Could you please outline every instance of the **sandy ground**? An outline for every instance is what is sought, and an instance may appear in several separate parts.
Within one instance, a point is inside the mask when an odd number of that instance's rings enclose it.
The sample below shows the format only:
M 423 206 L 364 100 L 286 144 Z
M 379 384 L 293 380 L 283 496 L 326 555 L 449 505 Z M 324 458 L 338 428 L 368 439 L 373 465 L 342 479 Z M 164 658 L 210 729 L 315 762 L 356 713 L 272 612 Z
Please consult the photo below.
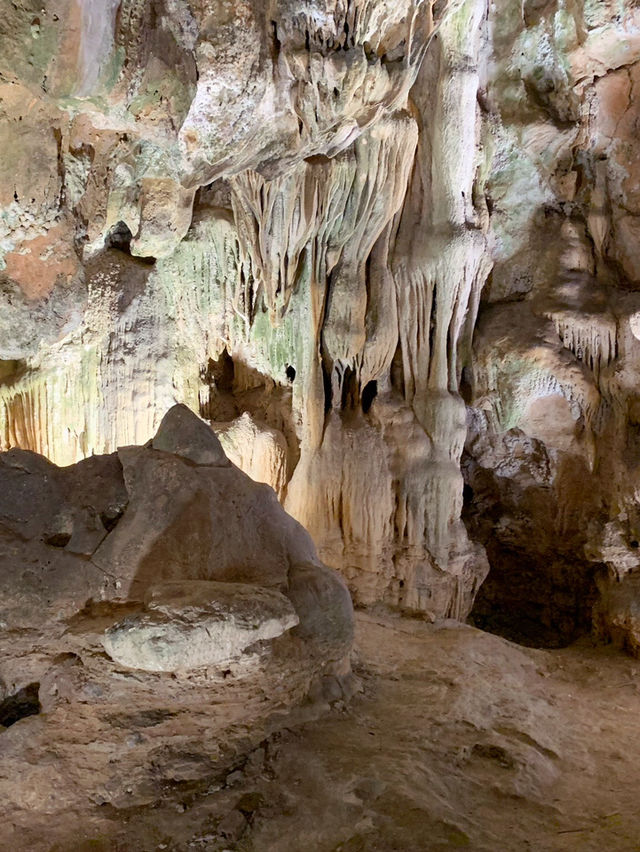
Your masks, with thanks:
M 359 613 L 354 665 L 361 689 L 347 707 L 338 699 L 320 719 L 296 723 L 264 743 L 224 778 L 167 791 L 166 799 L 151 808 L 66 815 L 67 825 L 53 825 L 22 841 L 13 834 L 1 852 L 44 847 L 59 852 L 143 852 L 147 850 L 267 852 L 436 852 L 459 849 L 487 852 L 533 851 L 640 852 L 640 663 L 610 648 L 595 647 L 587 640 L 560 651 L 528 650 L 476 629 L 451 623 L 434 626 L 393 616 Z

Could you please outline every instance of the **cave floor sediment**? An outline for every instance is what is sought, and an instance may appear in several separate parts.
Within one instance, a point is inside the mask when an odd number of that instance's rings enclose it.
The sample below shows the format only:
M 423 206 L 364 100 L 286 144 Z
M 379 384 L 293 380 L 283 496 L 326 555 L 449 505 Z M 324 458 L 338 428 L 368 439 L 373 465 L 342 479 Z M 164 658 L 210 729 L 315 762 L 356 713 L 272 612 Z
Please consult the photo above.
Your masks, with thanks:
M 640 664 L 611 647 L 595 646 L 586 638 L 566 649 L 550 651 L 523 648 L 487 633 L 451 622 L 434 625 L 381 613 L 359 612 L 353 664 L 360 689 L 348 705 L 338 701 L 321 717 L 291 725 L 258 748 L 224 783 L 173 791 L 153 807 L 120 811 L 99 809 L 62 815 L 24 830 L 8 813 L 2 816 L 7 833 L 1 850 L 131 852 L 135 850 L 273 852 L 433 852 L 464 848 L 478 852 L 567 852 L 571 851 L 630 852 L 640 848 Z

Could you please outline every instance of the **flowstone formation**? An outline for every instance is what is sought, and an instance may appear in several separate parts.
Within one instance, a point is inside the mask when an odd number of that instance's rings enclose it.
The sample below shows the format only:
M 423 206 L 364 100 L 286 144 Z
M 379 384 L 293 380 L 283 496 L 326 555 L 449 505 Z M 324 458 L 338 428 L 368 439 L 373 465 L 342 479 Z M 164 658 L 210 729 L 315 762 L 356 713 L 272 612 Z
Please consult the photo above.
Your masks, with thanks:
M 68 830 L 65 813 L 87 814 L 98 804 L 120 811 L 158 802 L 169 789 L 223 777 L 235 761 L 284 724 L 311 691 L 317 703 L 350 695 L 349 654 L 353 637 L 353 606 L 343 581 L 320 562 L 308 533 L 281 508 L 271 487 L 253 481 L 229 462 L 211 428 L 183 405 L 168 411 L 152 441 L 145 447 L 127 447 L 62 468 L 29 451 L 15 450 L 0 454 L 0 795 L 3 824 L 35 830 L 40 843 L 50 830 Z
M 309 530 L 324 561 L 341 572 L 358 604 L 382 602 L 431 617 L 467 618 L 530 644 L 563 644 L 590 628 L 637 651 L 640 642 L 635 575 L 640 565 L 637 499 L 639 300 L 636 79 L 640 60 L 639 13 L 633 0 L 524 0 L 258 0 L 48 1 L 15 0 L 0 23 L 0 100 L 3 179 L 0 198 L 0 447 L 30 449 L 63 466 L 151 438 L 167 408 L 181 402 L 212 424 L 231 460 L 254 478 L 272 485 L 284 507 Z

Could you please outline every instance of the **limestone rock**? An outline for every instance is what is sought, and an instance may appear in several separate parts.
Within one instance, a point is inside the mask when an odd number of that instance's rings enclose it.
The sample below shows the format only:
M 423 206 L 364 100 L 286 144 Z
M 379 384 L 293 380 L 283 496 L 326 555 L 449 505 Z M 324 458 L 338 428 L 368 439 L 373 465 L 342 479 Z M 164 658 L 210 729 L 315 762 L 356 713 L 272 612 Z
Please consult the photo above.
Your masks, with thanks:
M 151 445 L 154 449 L 174 454 L 190 460 L 198 465 L 228 466 L 229 462 L 219 441 L 215 434 L 204 422 L 200 422 L 185 405 L 176 405 L 171 408 L 163 418 Z
M 167 413 L 151 446 L 122 448 L 118 454 L 92 457 L 63 469 L 34 453 L 15 449 L 0 455 L 0 701 L 7 712 L 1 718 L 3 760 L 0 775 L 0 795 L 6 806 L 55 816 L 90 800 L 118 808 L 157 801 L 166 785 L 181 780 L 196 783 L 226 770 L 248 747 L 268 734 L 327 677 L 348 683 L 354 609 L 342 579 L 322 564 L 306 531 L 281 508 L 271 487 L 255 482 L 227 461 L 211 428 L 188 409 L 178 406 Z M 32 765 L 23 785 L 14 784 L 19 766 Z M 46 754 L 54 742 L 55 757 L 33 760 Z M 81 768 L 90 764 L 90 778 Z
M 103 640 L 104 647 L 111 658 L 122 665 L 147 671 L 175 671 L 211 666 L 220 667 L 237 661 L 245 651 L 260 642 L 276 638 L 298 624 L 299 620 L 291 603 L 284 595 L 260 587 L 237 583 L 219 583 L 203 581 L 176 581 L 149 588 L 147 592 L 147 611 L 137 616 L 131 616 L 108 629 Z
M 271 486 L 281 499 L 287 485 L 287 467 L 288 447 L 282 432 L 266 425 L 255 421 L 248 412 L 244 412 L 240 417 L 226 424 L 218 423 L 212 424 L 228 458 L 238 467 L 256 481 L 265 483 Z
M 390 606 L 425 620 L 468 619 L 520 642 L 558 647 L 590 631 L 638 654 L 640 503 L 640 13 L 637 0 L 119 0 L 16 0 L 3 6 L 0 29 L 0 683 L 3 826 L 28 825 L 30 814 L 74 813 L 86 798 L 134 813 L 167 789 L 211 778 L 309 693 L 335 703 L 350 692 L 344 682 L 353 628 L 351 594 L 362 607 Z M 528 782 L 519 757 L 529 749 L 532 774 L 554 780 L 552 746 L 519 729 L 517 748 L 497 729 L 448 763 L 475 768 L 490 760 L 518 781 L 498 789 L 517 797 Z M 327 849 L 380 843 L 359 827 L 327 841 Z M 465 843 L 471 835 L 448 833 L 445 813 L 432 843 Z M 403 784 L 367 785 L 384 799 Z M 483 709 L 458 717 L 480 727 Z M 609 849 L 591 829 L 586 844 Z
M 70 468 L 59 468 L 32 452 L 14 450 L 0 456 L 0 517 L 2 524 L 2 540 L 0 556 L 0 585 L 2 592 L 0 619 L 5 628 L 27 624 L 45 624 L 51 619 L 59 619 L 82 608 L 88 599 L 103 597 L 109 584 L 103 572 L 88 559 L 117 523 L 128 502 L 120 465 L 116 456 L 92 457 Z
M 598 583 L 601 595 L 595 608 L 594 616 L 595 632 L 599 638 L 612 643 L 640 659 L 640 585 L 637 574 L 627 576 L 622 579 L 603 572 L 598 579 Z
M 16 179 L 4 199 L 0 245 L 9 297 L 0 317 L 5 324 L 6 381 L 0 378 L 0 448 L 27 447 L 64 464 L 150 440 L 167 408 L 176 400 L 208 417 L 211 397 L 231 396 L 226 443 L 235 463 L 285 498 L 294 477 L 294 493 L 316 463 L 329 411 L 367 414 L 378 389 L 393 410 L 413 406 L 413 379 L 391 382 L 391 367 L 398 345 L 398 295 L 406 290 L 392 269 L 396 250 L 393 221 L 403 208 L 417 150 L 426 175 L 431 152 L 421 142 L 416 99 L 409 96 L 442 10 L 415 0 L 320 4 L 283 0 L 267 12 L 256 0 L 193 7 L 179 0 L 149 6 L 132 2 L 97 13 L 93 5 L 61 1 L 31 18 L 25 6 L 11 10 L 0 69 L 9 82 L 2 106 L 8 122 L 7 162 Z M 425 571 L 447 577 L 429 612 L 467 611 L 483 563 L 470 570 L 472 554 L 459 521 L 461 475 L 445 477 L 452 505 L 437 514 L 437 543 L 421 495 L 429 480 L 414 482 L 406 464 L 397 478 L 383 476 L 384 523 L 379 527 L 373 486 L 366 508 L 358 507 L 359 474 L 340 490 L 352 522 L 343 542 L 334 541 L 334 509 L 320 503 L 310 512 L 299 497 L 288 504 L 329 534 L 317 543 L 363 602 L 378 599 L 425 609 Z M 467 46 L 452 45 L 460 28 L 455 22 L 441 31 L 452 52 L 441 68 L 458 68 L 463 52 L 478 50 L 478 22 L 474 15 Z M 396 539 L 389 519 L 408 501 L 416 510 L 409 544 Z M 239 375 L 230 389 L 218 388 L 214 366 L 228 352 Z M 459 311 L 482 276 L 473 261 L 461 291 Z M 461 160 L 466 194 L 475 156 L 469 144 Z M 350 441 L 348 427 L 321 456 L 322 464 Z M 411 198 L 403 222 L 411 232 L 423 213 Z M 386 425 L 367 418 L 377 448 L 384 448 Z M 442 134 L 459 119 L 445 114 L 437 122 Z M 403 438 L 399 435 L 388 451 L 399 461 Z M 466 551 L 464 572 L 449 553 Z M 266 388 L 258 403 L 254 380 L 258 375 Z M 207 451 L 182 450 L 201 464 Z M 475 74 L 463 104 L 474 103 Z M 155 449 L 178 448 L 160 435 Z M 457 261 L 464 258 L 468 239 L 461 239 Z M 27 116 L 21 106 L 28 97 L 35 101 Z M 335 480 L 340 470 L 327 468 L 322 475 Z M 451 13 L 467 20 L 458 1 Z M 371 565 L 385 566 L 374 581 Z M 90 541 L 75 544 L 86 556 Z
M 42 10 L 27 2 L 13 4 L 0 24 L 0 132 L 5 176 L 0 193 L 0 448 L 33 450 L 62 465 L 149 441 L 176 400 L 218 427 L 234 464 L 275 488 L 280 501 L 311 530 L 322 558 L 341 572 L 360 604 L 383 602 L 433 618 L 468 615 L 488 569 L 508 576 L 508 538 L 535 576 L 546 577 L 566 603 L 583 597 L 585 577 L 618 560 L 600 555 L 608 524 L 620 525 L 622 542 L 637 541 L 638 232 L 640 217 L 637 145 L 640 17 L 635 2 L 524 2 L 360 0 L 186 2 L 182 0 L 110 3 L 55 1 Z M 471 538 L 462 520 L 464 476 L 485 478 L 488 443 L 501 472 L 483 506 L 506 507 L 495 533 L 470 510 Z M 56 514 L 51 540 L 72 534 L 64 557 L 91 558 L 102 531 L 95 515 L 79 507 Z M 226 464 L 203 431 L 185 455 Z M 540 455 L 554 468 L 544 483 L 528 481 Z M 541 514 L 527 535 L 516 503 Z M 565 534 L 578 547 L 575 577 L 569 566 Z M 541 504 L 545 488 L 553 490 L 554 520 Z M 530 463 L 509 460 L 510 447 L 530 456 Z M 588 519 L 588 533 L 580 534 L 577 518 Z M 581 507 L 580 479 L 589 484 Z
M 194 465 L 185 459 L 149 448 L 122 448 L 119 453 L 129 498 L 128 510 L 112 533 L 95 552 L 93 561 L 116 580 L 112 593 L 140 599 L 149 586 L 159 581 L 181 578 L 255 583 L 276 589 L 285 589 L 290 564 L 318 561 L 312 541 L 304 529 L 283 511 L 271 487 L 254 482 L 242 472 L 230 466 Z

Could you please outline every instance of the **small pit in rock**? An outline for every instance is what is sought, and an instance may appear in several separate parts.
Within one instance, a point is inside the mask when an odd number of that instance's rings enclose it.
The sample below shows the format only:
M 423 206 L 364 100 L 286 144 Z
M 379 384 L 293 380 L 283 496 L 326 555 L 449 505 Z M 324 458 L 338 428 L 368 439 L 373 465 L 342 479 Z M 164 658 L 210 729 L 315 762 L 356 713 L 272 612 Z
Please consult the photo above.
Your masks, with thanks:
M 0 727 L 8 728 L 23 718 L 30 716 L 39 714 L 41 711 L 41 705 L 39 699 L 39 692 L 40 684 L 37 682 L 33 682 L 7 697 L 0 704 Z
M 53 547 L 64 548 L 68 544 L 71 539 L 71 534 L 66 532 L 54 532 L 45 537 L 45 543 Z

